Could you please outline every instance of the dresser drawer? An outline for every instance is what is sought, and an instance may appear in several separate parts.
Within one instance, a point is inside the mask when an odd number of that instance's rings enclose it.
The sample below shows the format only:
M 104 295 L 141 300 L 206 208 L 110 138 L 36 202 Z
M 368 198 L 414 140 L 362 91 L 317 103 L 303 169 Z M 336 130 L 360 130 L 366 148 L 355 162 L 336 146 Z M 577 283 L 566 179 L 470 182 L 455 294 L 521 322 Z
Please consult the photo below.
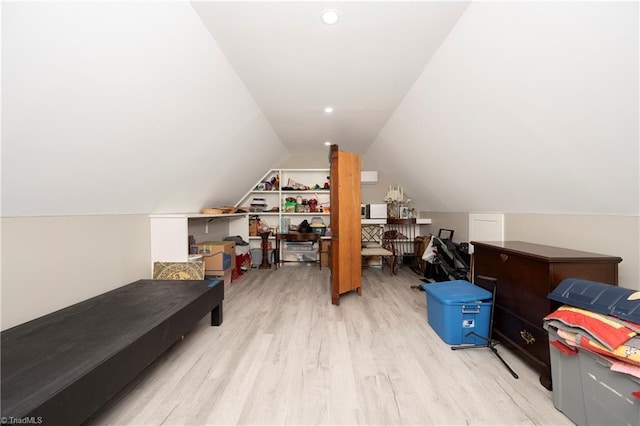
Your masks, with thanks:
M 494 326 L 497 331 L 513 345 L 535 359 L 536 364 L 541 365 L 541 364 L 550 365 L 548 342 L 548 334 L 541 326 L 537 326 L 519 317 L 496 306 L 494 310 Z

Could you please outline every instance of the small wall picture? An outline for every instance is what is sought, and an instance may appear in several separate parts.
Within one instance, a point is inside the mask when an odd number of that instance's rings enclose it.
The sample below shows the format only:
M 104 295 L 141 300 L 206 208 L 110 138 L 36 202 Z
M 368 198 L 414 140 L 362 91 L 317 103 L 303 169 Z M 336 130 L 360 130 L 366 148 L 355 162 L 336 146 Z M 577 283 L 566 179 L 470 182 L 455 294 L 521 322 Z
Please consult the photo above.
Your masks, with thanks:
M 400 218 L 403 219 L 408 219 L 410 214 L 409 209 L 409 208 L 405 206 L 401 206 L 403 207 L 400 207 Z

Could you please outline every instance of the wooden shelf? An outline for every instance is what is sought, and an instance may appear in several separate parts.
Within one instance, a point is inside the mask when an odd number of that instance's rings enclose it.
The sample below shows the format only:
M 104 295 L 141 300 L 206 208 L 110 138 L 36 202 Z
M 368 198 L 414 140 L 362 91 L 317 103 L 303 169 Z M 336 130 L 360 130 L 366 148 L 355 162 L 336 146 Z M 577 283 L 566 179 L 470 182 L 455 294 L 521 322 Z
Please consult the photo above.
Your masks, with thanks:
M 212 214 L 190 213 L 175 213 L 173 214 L 150 214 L 149 217 L 152 218 L 230 218 L 246 216 L 251 213 L 240 213 L 218 214 Z
M 288 215 L 295 216 L 310 216 L 308 215 L 315 216 L 330 216 L 330 212 L 303 212 L 305 213 L 299 212 L 282 212 L 281 215 L 284 216 L 290 216 Z
M 283 194 L 294 194 L 292 193 L 301 194 L 312 194 L 316 193 L 321 194 L 330 194 L 330 190 L 324 189 L 319 189 L 317 190 L 281 190 L 282 195 Z M 272 191 L 267 191 L 270 192 L 274 192 Z
M 388 218 L 387 220 L 387 224 L 400 224 L 404 225 L 409 224 L 416 224 L 416 219 L 414 218 L 406 219 Z

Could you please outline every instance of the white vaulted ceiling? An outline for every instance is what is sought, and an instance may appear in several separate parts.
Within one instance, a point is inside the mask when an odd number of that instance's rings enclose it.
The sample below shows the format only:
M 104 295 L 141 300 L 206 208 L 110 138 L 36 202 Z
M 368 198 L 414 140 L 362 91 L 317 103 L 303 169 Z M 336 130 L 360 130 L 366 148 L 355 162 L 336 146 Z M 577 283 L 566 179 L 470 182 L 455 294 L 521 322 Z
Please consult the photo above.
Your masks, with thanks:
M 422 209 L 438 211 L 493 211 L 510 212 L 638 214 L 640 205 L 638 121 L 638 2 L 447 1 L 375 2 L 293 2 L 195 2 L 191 4 L 291 154 L 298 155 L 325 149 L 321 142 L 329 140 L 344 149 L 361 154 L 408 191 Z M 324 25 L 319 17 L 324 9 L 337 9 L 341 18 L 336 25 Z M 336 108 L 330 116 L 321 112 L 326 104 Z M 607 173 L 592 173 L 603 166 Z
M 419 210 L 448 212 L 493 211 L 516 213 L 640 214 L 639 80 L 638 2 L 544 1 L 246 1 L 2 2 L 2 216 L 18 216 L 149 213 L 196 211 L 204 207 L 233 204 L 267 171 L 292 158 L 326 159 L 325 140 L 357 153 L 411 196 Z M 331 27 L 323 24 L 319 16 L 324 9 L 338 9 L 341 21 Z M 325 106 L 334 106 L 332 115 L 323 112 Z
M 294 155 L 326 150 L 322 143 L 328 140 L 344 149 L 362 154 L 368 149 L 383 126 L 465 10 L 470 1 L 446 2 L 333 2 L 329 1 L 267 2 L 237 2 L 193 2 L 192 5 L 227 58 L 247 87 L 287 149 Z M 321 20 L 321 12 L 327 9 L 336 9 L 341 19 L 334 25 L 326 25 Z M 323 112 L 324 106 L 334 106 L 335 110 L 331 116 Z

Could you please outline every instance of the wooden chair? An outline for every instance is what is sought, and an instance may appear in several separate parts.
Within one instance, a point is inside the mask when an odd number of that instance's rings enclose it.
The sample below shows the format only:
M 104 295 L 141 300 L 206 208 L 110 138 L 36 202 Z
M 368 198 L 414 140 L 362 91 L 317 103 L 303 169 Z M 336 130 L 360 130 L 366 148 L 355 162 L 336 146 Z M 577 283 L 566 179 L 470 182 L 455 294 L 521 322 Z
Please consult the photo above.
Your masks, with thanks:
M 398 268 L 398 263 L 395 249 L 392 242 L 384 238 L 384 225 L 361 225 L 361 235 L 362 247 L 361 251 L 363 268 L 370 257 L 379 256 L 383 258 L 383 267 L 385 262 L 389 265 L 392 275 L 397 274 Z

